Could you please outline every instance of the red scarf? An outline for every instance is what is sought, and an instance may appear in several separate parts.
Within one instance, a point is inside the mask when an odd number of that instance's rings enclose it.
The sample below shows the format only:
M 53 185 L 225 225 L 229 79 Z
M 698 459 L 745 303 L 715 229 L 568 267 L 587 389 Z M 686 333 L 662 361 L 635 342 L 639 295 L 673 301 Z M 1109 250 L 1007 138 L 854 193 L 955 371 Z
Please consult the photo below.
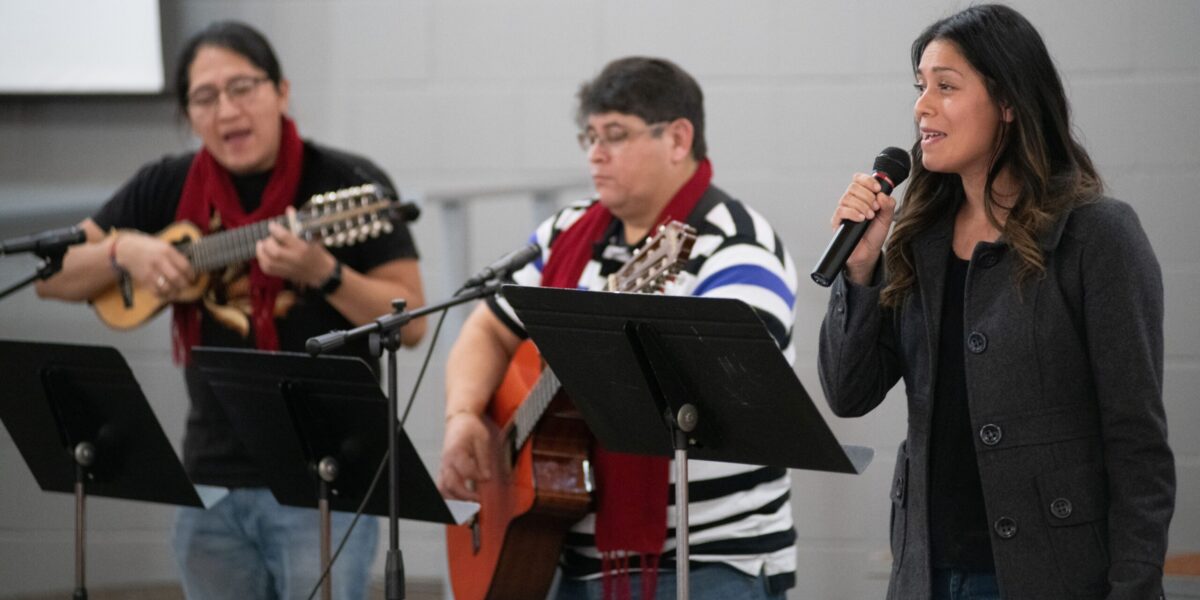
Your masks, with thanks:
M 630 598 L 629 559 L 633 552 L 640 555 L 642 570 L 642 598 L 654 598 L 659 561 L 666 538 L 670 459 L 611 452 L 596 443 L 593 454 L 597 478 L 595 540 L 602 557 L 605 598 Z M 594 244 L 600 241 L 614 216 L 598 202 L 591 206 L 579 220 L 556 238 L 548 261 L 543 270 L 542 285 L 546 287 L 576 288 L 583 269 L 592 257 Z M 712 175 L 711 163 L 705 158 L 693 175 L 677 192 L 657 218 L 655 229 L 670 220 L 685 221 L 709 186 Z M 687 540 L 676 540 L 682 545 Z
M 204 147 L 197 153 L 190 166 L 175 217 L 177 221 L 187 220 L 199 227 L 202 233 L 207 234 L 213 209 L 219 214 L 222 228 L 229 229 L 281 215 L 293 202 L 298 188 L 303 159 L 303 144 L 291 119 L 283 116 L 280 146 L 273 169 L 257 209 L 249 215 L 245 212 L 228 172 Z M 281 278 L 269 276 L 262 272 L 256 260 L 251 260 L 250 280 L 253 332 L 257 349 L 278 350 L 279 344 L 274 319 L 274 308 L 277 295 L 285 283 Z M 178 364 L 190 363 L 190 349 L 200 342 L 200 301 L 175 305 L 173 316 L 173 355 Z

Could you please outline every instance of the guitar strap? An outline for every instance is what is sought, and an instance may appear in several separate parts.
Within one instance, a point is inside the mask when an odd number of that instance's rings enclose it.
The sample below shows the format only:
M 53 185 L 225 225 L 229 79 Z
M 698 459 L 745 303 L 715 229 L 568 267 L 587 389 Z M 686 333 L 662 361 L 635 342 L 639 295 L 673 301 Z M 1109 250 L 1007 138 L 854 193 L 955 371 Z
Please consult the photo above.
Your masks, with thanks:
M 635 553 L 639 555 L 642 572 L 642 598 L 655 598 L 659 559 L 666 539 L 670 459 L 609 452 L 596 442 L 593 453 L 597 479 L 595 540 L 602 557 L 604 597 L 608 598 L 629 598 L 631 592 L 629 583 L 630 557 Z M 580 276 L 614 216 L 597 201 L 572 226 L 558 235 L 551 245 L 552 251 L 543 270 L 542 287 L 577 288 Z M 676 193 L 657 218 L 658 225 L 674 220 L 685 222 L 709 186 L 712 178 L 711 162 L 705 158 L 692 176 Z
M 282 120 L 280 145 L 273 170 L 263 193 L 260 205 L 252 213 L 246 213 L 233 185 L 229 172 L 217 162 L 206 148 L 202 148 L 193 159 L 187 174 L 175 216 L 177 221 L 189 220 L 207 235 L 212 212 L 217 211 L 223 228 L 229 229 L 281 215 L 293 204 L 299 183 L 303 160 L 303 145 L 293 121 L 285 115 Z M 263 350 L 279 350 L 279 344 L 274 319 L 275 298 L 284 285 L 283 279 L 264 274 L 255 259 L 251 265 L 250 281 L 253 330 L 256 347 Z M 189 364 L 191 347 L 200 342 L 200 301 L 174 305 L 172 334 L 174 359 L 179 364 Z

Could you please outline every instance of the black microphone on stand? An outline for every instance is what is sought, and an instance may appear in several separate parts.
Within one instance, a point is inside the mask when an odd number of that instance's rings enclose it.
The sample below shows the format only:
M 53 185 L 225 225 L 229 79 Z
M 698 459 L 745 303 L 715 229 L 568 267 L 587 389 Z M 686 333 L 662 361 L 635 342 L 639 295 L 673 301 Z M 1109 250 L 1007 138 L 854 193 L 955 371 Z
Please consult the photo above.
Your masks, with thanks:
M 507 254 L 486 267 L 464 283 L 461 289 L 468 289 L 477 287 L 497 277 L 502 277 L 519 269 L 537 258 L 541 252 L 541 247 L 534 243 L 529 244 Z
M 0 243 L 0 256 L 28 252 L 43 255 L 57 251 L 71 245 L 83 243 L 86 239 L 86 232 L 77 226 L 55 229 L 7 240 Z
M 38 279 L 47 280 L 61 269 L 66 250 L 71 245 L 83 243 L 86 239 L 86 232 L 77 226 L 66 228 L 55 229 L 7 240 L 0 242 L 0 256 L 26 252 L 31 252 L 40 258 L 42 262 L 34 274 L 0 291 L 0 300 Z
M 870 218 L 860 222 L 843 220 L 810 276 L 817 284 L 826 287 L 830 286 L 865 233 L 871 222 Z M 895 147 L 887 147 L 876 156 L 873 166 L 873 176 L 880 182 L 883 194 L 889 194 L 908 177 L 911 167 L 910 157 L 906 151 Z

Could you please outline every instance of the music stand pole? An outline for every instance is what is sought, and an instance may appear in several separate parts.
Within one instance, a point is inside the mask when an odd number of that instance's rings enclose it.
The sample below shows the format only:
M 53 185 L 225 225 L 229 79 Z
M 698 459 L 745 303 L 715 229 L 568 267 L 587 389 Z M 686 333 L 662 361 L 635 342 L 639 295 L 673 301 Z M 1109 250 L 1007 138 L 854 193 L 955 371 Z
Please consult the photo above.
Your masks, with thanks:
M 338 462 L 332 457 L 327 456 L 321 459 L 316 467 L 319 481 L 318 504 L 320 519 L 320 558 L 322 570 L 326 574 L 322 584 L 322 600 L 332 600 L 332 571 L 330 567 L 331 557 L 331 512 L 329 499 L 330 491 L 330 484 L 336 480 L 338 475 Z
M 688 482 L 688 435 L 694 428 L 698 420 L 698 413 L 693 405 L 687 403 L 675 416 L 672 422 L 676 469 L 676 549 L 677 565 L 676 570 L 677 598 L 686 599 L 690 597 L 689 577 L 690 573 L 689 509 Z
M 389 483 L 388 506 L 389 545 L 386 556 L 385 577 L 385 600 L 401 600 L 405 597 L 403 560 L 398 541 L 398 497 L 399 463 L 395 430 L 398 426 L 398 416 L 397 351 L 400 345 L 399 328 L 383 332 L 377 331 L 371 333 L 369 337 L 369 345 L 372 351 L 387 350 L 388 391 L 388 479 Z M 403 312 L 405 304 L 403 300 L 394 300 L 393 305 L 397 313 Z
M 86 581 L 86 492 L 85 485 L 87 468 L 95 463 L 95 448 L 93 444 L 85 441 L 77 444 L 74 449 L 75 471 L 75 482 L 74 486 L 75 504 L 75 587 L 72 600 L 87 600 Z

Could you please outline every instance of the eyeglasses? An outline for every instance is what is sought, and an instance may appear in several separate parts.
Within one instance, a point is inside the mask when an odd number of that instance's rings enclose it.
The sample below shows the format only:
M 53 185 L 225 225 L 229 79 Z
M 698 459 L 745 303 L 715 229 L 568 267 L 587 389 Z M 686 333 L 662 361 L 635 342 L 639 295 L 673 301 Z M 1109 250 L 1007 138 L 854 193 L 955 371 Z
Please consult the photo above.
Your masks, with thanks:
M 270 81 L 270 77 L 262 76 L 239 76 L 228 81 L 224 86 L 223 91 L 230 102 L 241 102 L 246 100 L 257 88 L 259 84 Z M 218 103 L 222 90 L 213 85 L 205 85 L 192 90 L 187 97 L 187 104 L 190 109 L 201 110 L 209 110 L 215 107 Z
M 583 151 L 588 152 L 597 144 L 611 152 L 617 151 L 628 141 L 644 134 L 649 133 L 657 138 L 669 123 L 665 122 L 658 122 L 649 125 L 643 129 L 632 131 L 617 125 L 611 125 L 600 131 L 589 129 L 577 134 L 578 143 Z

